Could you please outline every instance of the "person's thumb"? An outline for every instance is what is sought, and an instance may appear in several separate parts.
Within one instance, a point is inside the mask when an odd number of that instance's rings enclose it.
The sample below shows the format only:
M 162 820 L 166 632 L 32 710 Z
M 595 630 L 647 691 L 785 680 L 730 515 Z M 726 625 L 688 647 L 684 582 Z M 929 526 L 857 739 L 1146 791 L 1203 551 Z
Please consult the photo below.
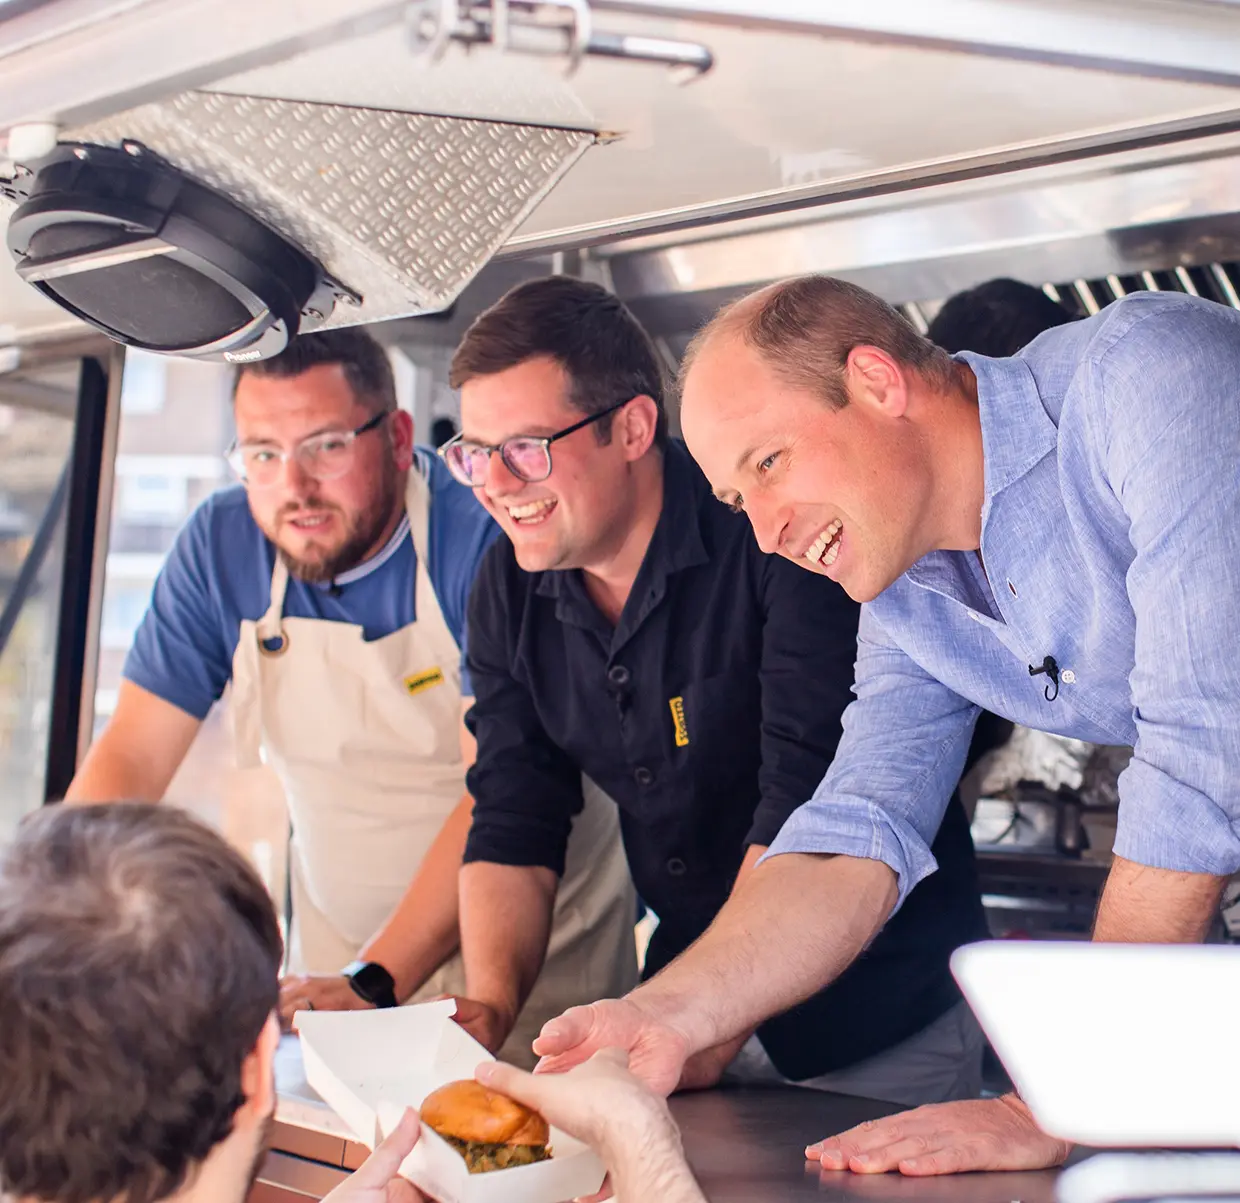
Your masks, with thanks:
M 412 1150 L 417 1142 L 420 1131 L 420 1122 L 416 1112 L 407 1108 L 398 1124 L 392 1131 L 375 1149 L 353 1176 L 355 1186 L 369 1188 L 382 1188 L 397 1175 L 400 1165 Z
M 552 1057 L 572 1051 L 589 1037 L 594 1027 L 594 1005 L 572 1007 L 559 1016 L 547 1022 L 532 1044 L 533 1051 L 541 1057 Z
M 487 1087 L 527 1105 L 537 1107 L 539 1103 L 540 1084 L 529 1073 L 499 1061 L 492 1061 L 479 1064 L 475 1072 L 476 1080 Z

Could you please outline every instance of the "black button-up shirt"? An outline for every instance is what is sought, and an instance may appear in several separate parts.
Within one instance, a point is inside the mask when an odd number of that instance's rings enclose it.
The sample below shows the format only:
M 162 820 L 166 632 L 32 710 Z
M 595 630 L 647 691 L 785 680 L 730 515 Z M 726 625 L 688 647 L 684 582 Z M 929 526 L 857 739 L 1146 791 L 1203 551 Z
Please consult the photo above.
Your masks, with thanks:
M 853 682 L 858 608 L 835 583 L 758 549 L 747 519 L 719 503 L 683 446 L 671 442 L 665 452 L 663 511 L 618 624 L 614 629 L 590 600 L 579 571 L 523 572 L 507 539 L 495 542 L 482 563 L 471 598 L 467 658 L 477 700 L 467 720 L 479 743 L 467 781 L 476 805 L 464 860 L 547 866 L 562 874 L 572 818 L 582 807 L 580 776 L 584 771 L 617 802 L 629 865 L 638 891 L 659 917 L 644 971 L 653 974 L 702 934 L 729 895 L 748 844 L 769 845 L 791 811 L 810 797 L 833 757 Z M 921 883 L 863 956 L 824 992 L 759 1028 L 759 1037 L 779 1070 L 793 1079 L 814 1076 L 865 1058 L 912 1035 L 959 1000 L 946 963 L 953 948 L 985 934 L 968 829 L 955 799 L 933 848 L 941 869 Z

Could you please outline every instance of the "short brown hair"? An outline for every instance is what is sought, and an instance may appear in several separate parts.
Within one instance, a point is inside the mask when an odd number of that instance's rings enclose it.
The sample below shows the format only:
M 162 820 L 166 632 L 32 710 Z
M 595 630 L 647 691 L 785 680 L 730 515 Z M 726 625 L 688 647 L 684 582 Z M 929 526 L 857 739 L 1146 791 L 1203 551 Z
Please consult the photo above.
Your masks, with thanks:
M 209 829 L 171 806 L 119 803 L 94 807 L 55 805 L 25 820 L 0 862 L 0 1191 L 53 1203 L 152 1203 L 180 1190 L 210 1151 L 229 1134 L 242 1101 L 241 1068 L 277 1003 L 282 938 L 265 887 L 241 856 Z
M 552 357 L 570 378 L 569 403 L 583 414 L 592 415 L 641 394 L 652 397 L 658 410 L 655 444 L 662 447 L 667 439 L 664 380 L 652 341 L 626 306 L 614 295 L 599 285 L 566 276 L 552 276 L 525 282 L 510 291 L 475 320 L 465 334 L 451 361 L 449 383 L 456 390 L 473 378 L 496 374 L 539 356 Z M 611 438 L 611 416 L 595 424 L 596 435 L 602 444 Z
M 681 381 L 704 345 L 720 333 L 736 333 L 757 350 L 787 384 L 819 394 L 832 407 L 841 408 L 849 402 L 843 373 L 851 350 L 860 345 L 874 346 L 890 354 L 897 362 L 940 384 L 950 382 L 953 363 L 944 351 L 920 335 L 907 319 L 881 298 L 856 285 L 825 275 L 806 275 L 766 287 L 744 297 L 721 310 L 690 342 L 681 364 Z
M 298 376 L 316 366 L 339 365 L 356 399 L 373 413 L 393 411 L 398 407 L 391 365 L 382 346 L 362 327 L 356 326 L 298 336 L 280 354 L 238 368 L 233 388 L 245 375 L 286 380 Z

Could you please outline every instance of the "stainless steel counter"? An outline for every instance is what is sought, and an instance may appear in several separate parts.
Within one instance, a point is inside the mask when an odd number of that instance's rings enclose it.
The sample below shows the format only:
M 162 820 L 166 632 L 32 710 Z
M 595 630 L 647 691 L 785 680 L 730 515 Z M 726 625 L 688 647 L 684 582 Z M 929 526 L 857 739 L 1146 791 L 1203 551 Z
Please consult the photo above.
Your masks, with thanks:
M 835 1172 L 822 1173 L 801 1155 L 807 1143 L 899 1109 L 889 1104 L 790 1087 L 716 1090 L 674 1097 L 670 1105 L 682 1132 L 686 1153 L 710 1203 L 785 1203 L 809 1199 L 862 1203 L 1053 1203 L 1056 1173 L 976 1174 L 934 1179 L 910 1179 L 895 1175 L 861 1176 Z M 366 1150 L 334 1134 L 304 1126 L 296 1110 L 276 1125 L 272 1149 L 250 1203 L 303 1203 L 320 1197 L 359 1163 Z

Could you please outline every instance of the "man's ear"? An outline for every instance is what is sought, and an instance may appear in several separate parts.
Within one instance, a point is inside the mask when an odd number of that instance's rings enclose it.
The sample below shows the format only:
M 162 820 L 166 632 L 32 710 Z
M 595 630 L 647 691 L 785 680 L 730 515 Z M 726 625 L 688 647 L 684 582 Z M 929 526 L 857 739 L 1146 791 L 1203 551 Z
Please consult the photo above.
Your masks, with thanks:
M 613 419 L 613 440 L 619 440 L 624 450 L 626 460 L 631 462 L 641 458 L 649 449 L 654 442 L 657 429 L 659 412 L 655 401 L 650 396 L 643 394 L 633 398 Z
M 870 406 L 886 417 L 903 417 L 908 403 L 908 391 L 905 370 L 886 352 L 874 346 L 860 345 L 850 351 L 847 358 L 845 372 L 850 402 Z
M 237 1126 L 260 1127 L 274 1114 L 276 1103 L 274 1061 L 280 1038 L 279 1021 L 274 1011 L 268 1018 L 254 1047 L 242 1063 L 241 1088 L 245 1100 L 236 1113 Z
M 405 410 L 397 409 L 391 413 L 387 421 L 396 466 L 399 471 L 406 471 L 412 466 L 415 430 L 412 416 Z

